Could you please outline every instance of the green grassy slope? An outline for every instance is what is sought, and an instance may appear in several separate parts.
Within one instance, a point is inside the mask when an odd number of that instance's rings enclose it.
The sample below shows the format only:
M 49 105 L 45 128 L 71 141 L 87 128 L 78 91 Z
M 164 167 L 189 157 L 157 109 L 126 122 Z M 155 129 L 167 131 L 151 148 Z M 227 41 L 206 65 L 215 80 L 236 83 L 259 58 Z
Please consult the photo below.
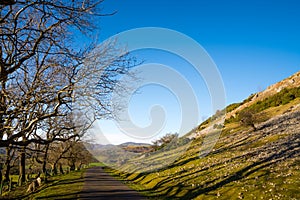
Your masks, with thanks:
M 282 95 L 272 96 L 258 103 L 253 106 L 258 115 L 262 113 L 267 116 L 266 121 L 258 123 L 255 131 L 249 127 L 241 126 L 237 120 L 227 121 L 219 139 L 213 150 L 205 157 L 199 158 L 199 150 L 203 141 L 203 136 L 200 136 L 189 145 L 180 146 L 174 149 L 158 152 L 146 157 L 135 158 L 132 162 L 127 163 L 117 169 L 106 169 L 114 174 L 145 195 L 153 199 L 300 199 L 300 194 L 298 191 L 300 186 L 300 107 L 299 88 L 282 92 Z M 146 166 L 151 171 L 140 173 L 136 163 L 142 163 L 141 168 Z M 162 164 L 172 157 L 176 160 L 167 166 Z M 293 91 L 297 95 L 290 96 Z M 278 102 L 273 104 L 272 98 Z

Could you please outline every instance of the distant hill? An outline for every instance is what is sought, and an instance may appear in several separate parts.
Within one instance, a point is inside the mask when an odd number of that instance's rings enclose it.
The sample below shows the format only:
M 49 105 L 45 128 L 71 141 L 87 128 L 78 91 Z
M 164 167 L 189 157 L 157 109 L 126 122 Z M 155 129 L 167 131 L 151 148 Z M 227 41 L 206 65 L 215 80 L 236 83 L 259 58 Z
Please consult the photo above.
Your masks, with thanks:
M 94 151 L 92 150 L 97 150 L 105 148 L 113 147 L 115 145 L 110 144 L 102 145 L 104 144 L 90 143 L 85 143 L 85 145 L 89 150 Z
M 141 143 L 129 142 L 125 142 L 127 143 L 123 143 L 119 145 L 116 146 L 120 146 L 125 147 L 128 146 L 149 146 L 152 144 L 146 143 Z
M 201 124 L 187 136 L 193 139 L 189 144 L 175 145 L 160 151 L 149 153 L 145 156 L 133 157 L 122 163 L 115 169 L 107 168 L 107 170 L 115 174 L 145 195 L 153 199 L 238 199 L 300 199 L 300 122 L 300 90 L 299 79 L 300 71 L 294 75 L 269 87 L 265 91 L 252 95 L 247 99 L 240 103 L 229 105 L 225 110 L 229 110 L 224 125 L 216 125 L 219 119 L 217 114 Z M 204 138 L 212 136 L 217 128 L 221 131 L 221 135 L 211 152 L 206 157 L 200 157 L 199 151 L 203 144 Z M 265 116 L 262 121 L 257 121 L 254 128 L 240 123 L 242 113 L 248 110 L 252 112 L 257 116 Z M 170 158 L 174 158 L 173 162 L 168 162 Z
M 94 156 L 97 159 L 101 162 L 108 165 L 118 165 L 127 161 L 130 159 L 141 156 L 143 154 L 152 151 L 152 147 L 149 143 L 145 143 L 126 142 L 118 145 L 106 144 L 108 145 L 96 144 L 89 144 L 89 143 L 85 145 Z

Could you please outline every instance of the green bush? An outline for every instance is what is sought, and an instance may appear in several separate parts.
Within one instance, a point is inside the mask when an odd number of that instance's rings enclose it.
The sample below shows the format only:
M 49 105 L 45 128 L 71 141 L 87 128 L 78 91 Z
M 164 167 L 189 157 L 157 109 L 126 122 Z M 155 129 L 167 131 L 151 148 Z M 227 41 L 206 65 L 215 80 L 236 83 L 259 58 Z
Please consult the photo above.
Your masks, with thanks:
M 276 94 L 266 98 L 264 100 L 260 101 L 257 102 L 245 109 L 253 110 L 252 111 L 253 113 L 257 113 L 267 109 L 271 107 L 276 107 L 278 106 L 287 104 L 293 100 L 297 98 L 300 98 L 300 87 L 295 87 L 297 88 L 288 88 L 290 89 L 285 88 Z M 247 102 L 252 99 L 253 95 L 252 95 L 242 102 L 244 103 L 235 103 L 230 105 L 226 107 L 227 112 L 229 112 L 235 109 L 242 104 Z M 225 124 L 236 122 L 240 121 L 239 117 L 233 117 L 233 116 L 228 119 L 225 120 Z M 243 111 L 244 110 L 240 111 L 243 112 Z M 239 115 L 239 113 L 236 114 Z
M 285 88 L 276 94 L 267 98 L 262 101 L 259 101 L 249 107 L 249 108 L 254 110 L 257 112 L 259 112 L 271 107 L 274 107 L 287 104 L 293 100 L 300 97 L 300 87 L 295 87 L 297 88 L 288 88 L 290 89 Z
M 230 105 L 226 107 L 226 111 L 229 112 L 233 111 L 234 110 L 240 106 L 241 105 L 243 104 L 241 103 L 232 103 L 234 104 L 230 104 Z

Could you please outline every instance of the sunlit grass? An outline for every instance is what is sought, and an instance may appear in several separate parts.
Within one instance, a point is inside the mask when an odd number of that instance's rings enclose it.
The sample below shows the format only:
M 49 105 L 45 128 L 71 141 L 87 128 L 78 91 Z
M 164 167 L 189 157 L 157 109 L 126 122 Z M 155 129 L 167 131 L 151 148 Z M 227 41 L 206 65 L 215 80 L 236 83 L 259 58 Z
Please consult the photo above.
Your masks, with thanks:
M 83 187 L 84 182 L 83 178 L 83 174 L 84 170 L 76 172 L 72 172 L 69 174 L 55 177 L 55 178 L 49 187 L 46 186 L 40 191 L 36 194 L 34 194 L 34 198 L 37 199 L 64 199 L 77 198 L 79 194 Z
M 30 194 L 26 193 L 26 192 L 28 185 L 20 187 L 18 187 L 13 191 L 9 193 L 5 196 L 2 198 L 11 199 L 25 199 L 23 200 L 36 199 L 77 199 L 81 190 L 82 190 L 84 182 L 83 175 L 85 171 L 84 168 L 83 170 L 71 172 L 69 174 L 53 176 L 54 177 L 49 177 L 48 182 L 49 183 L 44 184 L 40 187 L 33 193 Z

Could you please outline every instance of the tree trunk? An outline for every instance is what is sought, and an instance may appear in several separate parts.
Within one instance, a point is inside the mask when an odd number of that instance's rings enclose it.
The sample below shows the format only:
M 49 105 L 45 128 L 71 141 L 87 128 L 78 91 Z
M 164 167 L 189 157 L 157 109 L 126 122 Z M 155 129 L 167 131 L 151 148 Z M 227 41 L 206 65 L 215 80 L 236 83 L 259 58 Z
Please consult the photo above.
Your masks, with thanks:
M 52 166 L 52 175 L 57 175 L 58 171 L 57 173 L 57 163 L 54 163 Z
M 4 181 L 7 182 L 10 180 L 10 171 L 11 167 L 8 163 L 8 165 L 5 165 L 5 166 Z
M 80 163 L 77 168 L 77 170 L 81 170 L 83 163 Z
M 21 184 L 25 183 L 26 179 L 26 173 L 25 168 L 26 164 L 26 160 L 25 147 L 23 147 L 20 153 L 20 159 L 19 168 L 20 184 Z
M 76 167 L 74 162 L 73 162 L 69 165 L 70 167 L 70 171 L 75 171 Z
M 42 169 L 42 173 L 45 174 L 47 173 L 46 164 L 47 166 L 47 157 L 49 145 L 47 145 L 43 159 Z
M 2 164 L 0 162 L 0 184 L 2 184 Z M 3 186 L 0 186 L 0 188 L 1 187 Z M 1 188 L 0 189 L 1 191 Z
M 42 170 L 43 176 L 44 174 L 44 181 L 47 182 L 47 177 L 48 175 L 47 170 L 47 166 L 46 168 L 47 164 L 47 159 L 49 147 L 50 146 L 49 143 L 46 147 L 45 152 L 43 159 Z
M 9 182 L 10 178 L 10 174 L 11 164 L 10 166 L 11 162 L 10 164 L 12 158 L 11 157 L 10 152 L 11 154 L 11 149 L 12 148 L 8 147 L 6 149 L 6 158 L 5 165 L 4 180 L 5 182 Z
M 60 174 L 64 174 L 63 167 L 62 169 L 62 164 L 59 165 Z

